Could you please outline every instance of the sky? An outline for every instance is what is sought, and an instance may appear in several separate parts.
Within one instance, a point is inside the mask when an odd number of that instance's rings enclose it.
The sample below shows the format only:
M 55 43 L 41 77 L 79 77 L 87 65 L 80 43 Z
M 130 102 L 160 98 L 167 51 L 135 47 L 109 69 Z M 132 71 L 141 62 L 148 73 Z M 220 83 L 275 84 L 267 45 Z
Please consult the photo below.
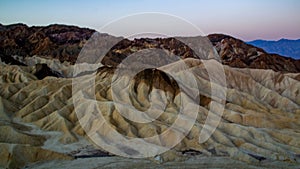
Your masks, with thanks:
M 283 38 L 292 39 L 300 39 L 300 0 L 180 0 L 93 0 L 91 1 L 83 0 L 20 0 L 0 0 L 0 23 L 5 25 L 16 23 L 24 23 L 28 25 L 47 25 L 55 23 L 64 24 L 68 24 L 92 28 L 98 30 L 103 26 L 122 17 L 138 13 L 149 12 L 153 12 L 169 14 L 179 17 L 197 26 L 204 34 L 219 33 L 227 34 L 246 41 L 257 39 L 276 40 Z M 140 21 L 143 23 L 147 21 Z

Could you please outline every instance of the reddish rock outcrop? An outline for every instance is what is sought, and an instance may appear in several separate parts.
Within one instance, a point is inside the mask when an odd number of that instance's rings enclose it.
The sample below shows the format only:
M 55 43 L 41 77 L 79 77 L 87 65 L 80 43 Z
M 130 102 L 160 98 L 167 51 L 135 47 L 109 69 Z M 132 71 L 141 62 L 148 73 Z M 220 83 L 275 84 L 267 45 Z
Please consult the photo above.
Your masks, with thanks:
M 6 26 L 1 25 L 0 30 L 0 56 L 2 61 L 13 64 L 22 65 L 10 56 L 17 55 L 24 57 L 29 57 L 34 55 L 38 55 L 42 57 L 59 59 L 62 62 L 66 61 L 74 64 L 83 46 L 95 32 L 95 30 L 73 26 L 59 25 L 50 25 L 45 27 L 39 26 L 28 27 L 27 25 L 21 24 L 15 24 Z M 207 35 L 222 59 L 222 63 L 233 67 L 244 68 L 271 69 L 275 71 L 288 72 L 300 72 L 300 60 L 289 58 L 274 54 L 267 54 L 264 50 L 245 43 L 242 41 L 226 35 L 218 34 Z M 104 61 L 107 64 L 114 65 L 119 63 L 130 54 L 142 49 L 153 48 L 166 49 L 183 58 L 196 58 L 194 51 L 182 42 L 175 38 L 158 38 L 154 39 L 144 38 L 131 40 L 124 39 L 117 44 L 108 52 Z M 111 36 L 106 34 L 100 34 L 104 36 Z
M 2 60 L 7 62 L 14 63 L 16 62 L 10 57 L 13 55 L 17 55 L 25 57 L 28 56 L 38 55 L 46 57 L 56 58 L 63 62 L 64 61 L 74 62 L 76 59 L 83 45 L 91 36 L 95 31 L 90 29 L 84 28 L 80 28 L 75 26 L 57 25 L 57 24 L 44 27 L 40 26 L 27 27 L 29 26 L 22 24 L 12 24 L 14 25 L 1 26 L 0 33 L 0 55 Z
M 247 44 L 240 40 L 226 35 L 218 34 L 211 34 L 213 35 L 208 35 L 208 37 L 215 47 L 219 54 L 222 59 L 222 63 L 233 67 L 246 68 L 267 69 L 271 69 L 275 71 L 290 72 L 300 72 L 300 60 L 296 60 L 291 58 L 284 57 L 276 54 L 270 54 L 266 53 L 263 49 Z

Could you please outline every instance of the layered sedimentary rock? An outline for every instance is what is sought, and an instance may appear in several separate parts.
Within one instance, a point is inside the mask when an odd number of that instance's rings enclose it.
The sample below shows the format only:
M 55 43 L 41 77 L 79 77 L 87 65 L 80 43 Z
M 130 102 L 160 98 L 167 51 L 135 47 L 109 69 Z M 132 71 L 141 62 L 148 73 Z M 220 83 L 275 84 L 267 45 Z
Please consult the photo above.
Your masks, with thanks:
M 56 58 L 63 62 L 64 61 L 69 61 L 71 62 L 75 60 L 83 45 L 91 36 L 95 31 L 90 29 L 85 28 L 81 28 L 73 26 L 57 25 L 52 25 L 44 27 L 35 26 L 29 27 L 23 24 L 15 24 L 13 25 L 3 26 L 0 32 L 1 39 L 0 42 L 1 49 L 0 51 L 1 55 L 1 59 L 6 62 L 10 62 L 15 63 L 10 56 L 16 55 L 23 56 L 29 56 L 38 55 L 52 58 Z
M 208 37 L 215 47 L 219 54 L 222 59 L 223 64 L 225 64 L 234 67 L 244 68 L 249 67 L 247 68 L 264 69 L 271 69 L 275 71 L 292 72 L 300 72 L 300 60 L 295 60 L 291 58 L 283 57 L 277 54 L 270 54 L 261 49 L 245 43 L 242 41 L 226 35 L 216 34 L 211 34 L 213 35 L 208 35 Z
M 0 35 L 0 57 L 4 62 L 22 65 L 23 63 L 16 60 L 11 56 L 17 55 L 23 57 L 30 57 L 36 55 L 45 58 L 57 59 L 62 62 L 66 61 L 72 64 L 74 64 L 80 52 L 83 47 L 96 31 L 91 29 L 72 26 L 61 25 L 37 26 L 29 27 L 23 24 L 15 24 L 13 25 L 1 26 Z M 245 43 L 242 41 L 226 35 L 218 34 L 213 34 L 207 36 L 218 52 L 222 60 L 222 63 L 233 67 L 245 68 L 270 69 L 277 71 L 291 72 L 295 73 L 300 71 L 300 61 L 274 54 L 269 54 L 261 49 Z M 100 36 L 108 37 L 111 39 L 118 39 L 120 42 L 116 44 L 112 50 L 107 55 L 108 57 L 112 57 L 117 60 L 121 57 L 121 59 L 134 52 L 141 49 L 154 48 L 166 49 L 184 58 L 195 58 L 195 53 L 182 38 L 163 38 L 149 39 L 145 38 L 132 40 L 118 38 L 105 34 L 100 34 Z
M 162 134 L 175 123 L 179 115 L 188 122 L 193 122 L 191 127 L 180 140 L 182 130 L 176 128 L 166 137 L 162 136 L 148 142 L 154 145 L 169 146 L 176 140 L 180 142 L 169 150 L 150 159 L 158 163 L 170 162 L 165 167 L 172 167 L 180 165 L 180 161 L 186 160 L 192 167 L 197 166 L 197 162 L 191 160 L 196 156 L 203 160 L 210 158 L 208 162 L 215 163 L 216 167 L 234 165 L 252 168 L 261 167 L 287 166 L 297 168 L 300 162 L 300 86 L 299 61 L 288 58 L 268 54 L 261 49 L 251 46 L 231 37 L 222 35 L 212 35 L 208 36 L 222 60 L 208 57 L 199 59 L 192 46 L 186 46 L 184 42 L 198 42 L 202 37 L 186 38 L 174 38 L 140 39 L 130 40 L 99 34 L 118 43 L 108 51 L 99 65 L 93 65 L 93 71 L 74 74 L 75 68 L 74 64 L 82 47 L 94 32 L 93 30 L 59 25 L 44 27 L 28 27 L 24 25 L 12 25 L 10 26 L 1 26 L 0 98 L 0 150 L 0 167 L 9 168 L 21 168 L 34 162 L 45 163 L 46 168 L 57 165 L 74 166 L 78 161 L 64 161 L 76 158 L 112 156 L 113 154 L 104 147 L 99 146 L 89 135 L 89 131 L 99 131 L 102 141 L 110 143 L 114 140 L 111 133 L 115 131 L 121 135 L 136 138 L 146 138 Z M 162 65 L 156 68 L 148 68 L 139 72 L 130 79 L 125 69 L 118 69 L 129 55 L 144 51 L 144 49 L 163 49 L 170 58 L 179 55 L 180 59 L 164 65 L 162 60 L 152 56 L 155 62 Z M 149 120 L 157 114 L 151 114 L 152 102 L 164 111 L 152 121 L 147 123 L 135 122 L 123 115 L 136 109 L 141 112 L 138 116 Z M 205 124 L 210 114 L 217 123 L 217 128 L 207 140 L 201 142 L 201 131 L 211 128 L 213 123 Z M 133 150 L 121 144 L 114 147 L 134 155 L 147 154 L 141 147 L 138 142 Z M 225 63 L 224 70 L 226 83 L 217 84 L 222 79 L 219 73 L 214 74 L 215 81 L 211 81 L 210 68 L 221 67 Z M 227 99 L 212 95 L 212 88 L 218 90 L 225 89 Z M 116 157 L 104 157 L 108 161 L 120 160 L 120 165 L 127 163 L 127 159 Z M 220 115 L 211 108 L 224 105 L 224 111 Z M 182 72 L 183 62 L 193 78 Z M 92 161 L 92 167 L 100 167 L 106 163 Z M 181 115 L 180 108 L 187 108 L 191 113 Z M 147 60 L 152 54 L 142 54 L 140 60 Z M 114 76 L 121 70 L 122 80 Z M 123 113 L 116 105 L 128 108 Z M 90 77 L 95 78 L 94 84 L 89 84 Z M 198 100 L 190 97 L 197 93 Z M 98 111 L 93 107 L 91 103 L 96 103 Z M 162 70 L 170 71 L 175 74 L 168 74 Z M 91 119 L 84 125 L 80 122 Z M 194 88 L 183 88 L 195 84 Z M 197 106 L 192 111 L 189 106 Z M 90 99 L 95 95 L 96 102 Z M 141 160 L 143 166 L 148 162 Z M 78 82 L 84 84 L 75 87 Z M 215 158 L 222 161 L 213 162 Z M 180 74 L 180 78 L 172 77 Z M 183 98 L 192 102 L 184 102 Z M 139 60 L 132 62 L 133 66 Z M 84 113 L 78 115 L 78 110 Z M 88 67 L 88 63 L 81 63 Z M 192 114 L 197 115 L 191 119 Z M 123 84 L 124 88 L 117 84 Z M 117 102 L 116 97 L 121 98 Z M 56 163 L 58 159 L 63 161 Z
M 230 68 L 225 66 L 227 85 L 227 99 L 224 112 L 216 130 L 206 142 L 199 144 L 199 135 L 209 112 L 209 108 L 212 102 L 220 103 L 218 99 L 210 98 L 210 82 L 202 64 L 194 59 L 185 59 L 185 63 L 193 63 L 190 68 L 197 76 L 197 84 L 199 85 L 200 101 L 195 123 L 185 138 L 171 150 L 161 156 L 161 161 L 170 161 L 181 158 L 184 152 L 191 151 L 199 152 L 208 156 L 226 156 L 238 160 L 254 163 L 261 161 L 285 161 L 292 164 L 299 163 L 300 147 L 299 143 L 300 115 L 299 107 L 300 103 L 299 96 L 300 82 L 295 78 L 298 74 L 285 74 L 268 70 Z M 89 139 L 78 120 L 74 107 L 72 97 L 78 97 L 79 91 L 72 94 L 72 79 L 49 77 L 39 80 L 27 70 L 17 66 L 1 65 L 1 75 L 2 82 L 0 86 L 1 102 L 0 107 L 1 111 L 1 140 L 3 149 L 8 150 L 1 153 L 6 160 L 1 161 L 1 166 L 14 168 L 23 166 L 27 163 L 43 160 L 60 159 L 68 159 L 72 158 L 69 154 L 85 145 L 90 145 L 85 141 Z M 143 124 L 132 122 L 121 115 L 113 104 L 111 84 L 115 67 L 102 67 L 96 75 L 95 96 L 100 105 L 99 107 L 107 123 L 124 136 L 143 138 L 160 134 L 173 124 L 178 115 L 178 108 L 182 105 L 178 99 L 180 91 L 166 75 L 157 70 L 147 70 L 142 72 L 129 82 L 131 101 L 135 108 L 142 110 L 149 106 L 148 93 L 156 98 L 158 102 L 168 103 L 164 113 L 151 123 Z M 24 148 L 29 152 L 40 152 L 47 151 L 45 156 L 36 155 L 32 156 L 26 156 L 26 159 L 18 160 L 22 155 L 19 151 Z M 77 106 L 85 108 L 87 117 L 94 111 L 87 106 L 88 102 L 82 102 Z M 158 140 L 157 144 L 166 144 L 176 138 L 176 132 L 170 136 L 170 140 L 164 138 L 163 143 Z M 95 122 L 90 124 L 90 128 L 104 129 Z M 217 61 L 205 61 L 206 66 L 212 64 Z M 101 147 L 93 147 L 105 151 Z M 176 63 L 171 67 L 176 69 Z M 15 147 L 13 150 L 7 147 Z

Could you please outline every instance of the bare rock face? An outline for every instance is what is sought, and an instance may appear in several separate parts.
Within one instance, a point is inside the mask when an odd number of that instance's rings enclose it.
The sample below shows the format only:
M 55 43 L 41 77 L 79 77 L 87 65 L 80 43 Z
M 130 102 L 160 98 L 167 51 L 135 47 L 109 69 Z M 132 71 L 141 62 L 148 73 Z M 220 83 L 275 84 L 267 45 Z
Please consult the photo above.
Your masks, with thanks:
M 193 151 L 206 156 L 222 156 L 248 163 L 258 165 L 260 161 L 264 163 L 268 162 L 280 161 L 282 165 L 299 163 L 300 145 L 299 146 L 300 110 L 299 81 L 294 78 L 300 74 L 286 74 L 270 70 L 250 69 L 241 69 L 224 66 L 227 80 L 227 99 L 221 121 L 212 136 L 205 143 L 199 143 L 199 134 L 205 122 L 211 104 L 220 102 L 217 98 L 210 98 L 210 91 L 205 89 L 210 89 L 211 85 L 207 79 L 208 75 L 202 64 L 195 59 L 184 59 L 188 63 L 193 63 L 190 69 L 197 74 L 197 82 L 199 86 L 200 98 L 199 109 L 195 123 L 189 133 L 181 142 L 168 152 L 159 156 L 159 162 L 172 161 L 185 158 L 186 152 Z M 88 142 L 89 138 L 78 121 L 72 100 L 73 97 L 78 97 L 81 92 L 76 90 L 72 96 L 72 79 L 49 77 L 39 80 L 23 69 L 14 68 L 15 74 L 10 74 L 11 65 L 1 65 L 0 77 L 4 79 L 0 85 L 1 103 L 0 101 L 1 131 L 5 134 L 1 138 L 3 152 L 1 166 L 13 168 L 23 166 L 29 163 L 42 160 L 65 159 L 71 159 L 69 155 L 87 145 L 92 145 Z M 167 75 L 157 70 L 149 69 L 139 73 L 135 78 L 127 82 L 129 87 L 130 101 L 135 108 L 142 111 L 147 109 L 150 103 L 149 96 L 156 98 L 158 102 L 167 103 L 166 111 L 153 122 L 144 124 L 133 122 L 123 117 L 113 104 L 112 91 L 114 67 L 102 67 L 96 75 L 95 87 L 96 91 L 95 95 L 107 124 L 123 135 L 131 137 L 142 138 L 154 136 L 164 132 L 176 119 L 181 104 L 178 97 L 181 92 L 175 82 Z M 83 118 L 89 118 L 94 110 L 91 106 L 85 106 L 89 103 L 83 100 L 78 106 L 84 108 L 86 114 Z M 166 145 L 173 141 L 178 136 L 175 132 L 169 135 L 169 139 L 159 140 L 155 143 Z M 104 126 L 99 125 L 96 118 L 90 125 L 90 129 L 107 130 Z M 91 150 L 88 152 L 106 152 L 101 147 L 93 146 L 95 150 Z M 24 152 L 37 153 L 20 159 L 16 157 L 22 156 Z M 206 66 L 213 65 L 219 62 L 211 60 L 205 62 Z M 171 68 L 176 70 L 179 64 L 173 63 Z M 16 146 L 13 151 L 9 148 L 12 144 Z M 8 153 L 17 158 L 7 158 Z M 90 88 L 88 86 L 82 86 L 82 90 Z M 106 137 L 107 141 L 114 138 Z M 85 154 L 88 158 L 93 155 Z M 187 79 L 184 83 L 190 83 Z
M 40 161 L 55 160 L 71 160 L 72 158 L 73 157 L 64 154 L 55 152 L 38 147 L 31 146 L 19 144 L 20 145 L 18 145 L 2 143 L 0 144 L 1 152 L 2 150 L 1 155 L 0 166 L 4 168 L 20 168 L 25 166 L 26 164 Z
M 96 112 L 89 99 L 91 86 L 83 85 L 73 89 L 72 82 L 77 79 L 91 77 L 90 71 L 75 77 L 67 76 L 72 73 L 78 53 L 84 43 L 94 31 L 71 26 L 53 25 L 46 27 L 29 27 L 20 24 L 7 26 L 0 25 L 0 52 L 1 56 L 0 69 L 0 150 L 0 167 L 7 168 L 21 168 L 35 162 L 39 162 L 35 167 L 41 167 L 52 168 L 58 165 L 66 167 L 79 166 L 86 163 L 86 167 L 100 167 L 108 162 L 115 167 L 122 165 L 135 166 L 126 159 L 119 157 L 111 157 L 112 153 L 93 143 L 86 129 L 99 132 L 102 139 L 109 143 L 113 142 L 112 129 L 122 135 L 135 138 L 146 138 L 161 134 L 174 124 L 183 106 L 190 105 L 197 105 L 198 109 L 192 112 L 198 115 L 192 119 L 188 114 L 182 115 L 188 122 L 193 121 L 193 125 L 184 138 L 170 150 L 151 159 L 155 164 L 145 160 L 135 161 L 140 166 L 151 165 L 162 168 L 175 167 L 188 164 L 196 168 L 198 163 L 192 160 L 195 156 L 212 163 L 211 167 L 233 166 L 243 166 L 243 168 L 263 168 L 285 167 L 298 168 L 300 161 L 300 104 L 299 61 L 265 53 L 263 50 L 246 44 L 241 41 L 225 35 L 212 35 L 208 37 L 215 47 L 221 57 L 226 77 L 226 86 L 217 84 L 209 80 L 210 76 L 207 71 L 208 67 L 222 66 L 220 62 L 213 59 L 205 59 L 200 61 L 191 49 L 175 38 L 122 40 L 109 51 L 103 60 L 103 67 L 96 69 L 94 85 L 95 89 L 95 98 L 100 112 Z M 157 68 L 149 68 L 139 72 L 131 79 L 126 73 L 120 76 L 126 80 L 114 79 L 118 64 L 129 55 L 138 51 L 150 48 L 167 49 L 169 53 L 179 55 L 189 70 L 195 75 L 195 80 L 185 76 L 177 79 L 162 71 L 165 67 L 179 75 L 182 64 L 179 60 Z M 162 113 L 150 123 L 143 123 L 135 122 L 123 116 L 122 110 L 116 107 L 116 96 L 126 100 L 117 104 L 128 107 L 127 102 L 133 106 L 129 109 L 136 109 L 142 112 L 141 116 L 149 117 L 152 115 L 146 112 L 154 101 L 159 104 L 166 103 Z M 209 114 L 222 118 L 210 138 L 204 142 L 199 142 L 200 133 L 203 129 Z M 190 90 L 198 94 L 199 102 L 193 102 L 183 103 L 182 98 L 190 98 L 186 91 L 180 89 L 179 84 L 191 84 L 195 82 L 198 86 Z M 158 145 L 169 145 L 180 136 L 180 132 L 173 130 L 167 137 L 162 137 L 150 143 Z M 226 101 L 216 97 L 212 97 L 212 85 L 219 89 L 226 89 Z M 220 115 L 210 109 L 212 106 L 224 104 L 224 110 Z M 147 154 L 140 148 L 142 143 L 137 143 L 135 150 L 128 153 Z M 110 156 L 102 157 L 105 161 L 92 159 L 67 161 L 76 158 L 92 158 L 96 156 Z M 124 88 L 116 85 L 117 81 L 125 85 L 129 92 L 124 92 Z M 85 113 L 79 116 L 75 109 L 79 107 Z M 86 119 L 92 120 L 83 127 L 80 122 Z M 11 61 L 23 64 L 11 65 L 5 63 Z M 95 118 L 98 113 L 102 113 L 102 119 Z M 114 147 L 118 149 L 123 149 L 122 144 Z M 62 52 L 69 49 L 75 53 Z M 117 88 L 120 92 L 112 93 Z M 10 57 L 15 54 L 21 57 Z M 41 58 L 31 55 L 41 55 Z M 187 159 L 186 163 L 179 162 Z M 115 164 L 116 159 L 121 163 Z M 82 99 L 74 103 L 77 98 Z M 205 164 L 201 163 L 205 167 L 210 167 Z M 157 165 L 162 163 L 167 165 Z M 147 55 L 143 57 L 152 57 Z
M 9 60 L 10 56 L 17 55 L 26 57 L 27 56 L 39 55 L 52 58 L 56 58 L 63 62 L 64 61 L 74 62 L 82 47 L 86 40 L 88 40 L 95 31 L 90 29 L 85 28 L 81 28 L 73 26 L 59 25 L 52 25 L 45 27 L 29 27 L 23 24 L 16 24 L 3 27 L 0 32 L 1 39 L 0 44 L 1 48 L 0 52 L 1 56 L 2 61 L 13 62 Z
M 142 38 L 140 39 L 135 39 L 131 41 L 127 39 L 124 39 L 117 43 L 107 54 L 104 58 L 103 60 L 103 64 L 109 66 L 116 66 L 124 60 L 129 55 L 142 50 L 145 49 L 162 49 L 167 50 L 171 52 L 175 55 L 180 56 L 182 59 L 187 58 L 196 58 L 196 55 L 190 47 L 189 47 L 177 38 L 158 38 L 154 39 L 146 38 Z
M 34 74 L 38 79 L 42 79 L 48 76 L 58 77 L 62 77 L 64 76 L 59 73 L 54 71 L 50 68 L 46 65 L 48 64 L 36 64 L 35 66 L 35 70 Z
M 73 26 L 59 25 L 51 25 L 44 27 L 29 27 L 23 24 L 13 24 L 15 25 L 2 26 L 0 30 L 0 35 L 1 39 L 0 44 L 0 57 L 4 62 L 13 64 L 22 65 L 22 62 L 17 61 L 10 56 L 16 55 L 24 57 L 30 57 L 36 55 L 47 58 L 57 59 L 62 62 L 66 61 L 74 64 L 82 48 L 88 40 L 96 31 L 90 29 Z M 220 56 L 223 64 L 240 68 L 271 69 L 275 71 L 291 72 L 295 73 L 300 71 L 300 61 L 274 54 L 267 54 L 264 50 L 247 44 L 242 41 L 226 35 L 216 34 L 208 35 L 208 37 L 216 49 Z M 157 38 L 155 39 L 144 38 L 132 40 L 124 39 L 118 43 L 107 53 L 105 63 L 109 65 L 113 65 L 118 64 L 121 60 L 125 58 L 130 54 L 142 49 L 151 48 L 165 49 L 183 58 L 196 58 L 194 51 L 192 49 L 182 42 L 180 38 Z M 105 34 L 101 34 L 101 36 L 108 36 L 114 39 L 115 37 Z
M 300 61 L 290 58 L 283 57 L 279 55 L 275 54 L 267 54 L 264 50 L 245 43 L 242 41 L 226 35 L 218 34 L 211 34 L 213 35 L 208 35 L 208 37 L 215 47 L 219 54 L 222 59 L 222 63 L 234 67 L 243 68 L 266 69 L 271 69 L 275 71 L 292 72 L 300 72 Z

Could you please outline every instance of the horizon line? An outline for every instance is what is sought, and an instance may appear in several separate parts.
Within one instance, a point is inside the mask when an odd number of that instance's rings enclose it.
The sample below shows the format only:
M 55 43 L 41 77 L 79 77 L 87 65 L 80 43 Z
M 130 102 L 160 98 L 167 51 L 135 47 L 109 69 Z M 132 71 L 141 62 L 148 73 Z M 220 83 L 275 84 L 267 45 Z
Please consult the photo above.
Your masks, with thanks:
M 82 25 L 70 23 L 62 23 L 56 22 L 44 24 L 31 24 L 23 22 L 5 23 L 1 23 L 0 21 L 0 25 L 4 26 L 8 26 L 22 24 L 27 26 L 28 27 L 45 27 L 53 25 L 59 25 L 70 26 L 74 26 L 79 28 L 88 29 L 94 30 L 100 33 L 106 33 L 109 34 L 107 32 L 100 32 L 95 28 L 91 26 Z M 239 36 L 224 32 L 220 32 L 216 31 L 217 32 L 212 32 L 204 33 L 204 35 L 205 36 L 216 34 L 220 34 L 230 36 L 234 38 L 239 39 L 245 42 L 260 41 L 258 40 L 265 41 L 272 41 L 276 42 L 282 40 L 288 40 L 295 41 L 300 40 L 300 36 L 299 38 L 288 38 L 284 37 L 271 39 L 265 38 L 255 38 L 250 40 L 246 40 L 243 38 Z M 203 35 L 190 35 L 182 36 L 175 35 L 169 37 L 192 37 L 203 36 Z M 151 38 L 149 37 L 140 37 L 143 38 Z M 159 38 L 159 36 L 158 36 L 154 38 Z M 116 35 L 111 35 L 113 36 L 115 36 Z M 150 37 L 153 38 L 155 37 Z M 124 37 L 123 35 L 122 37 Z

